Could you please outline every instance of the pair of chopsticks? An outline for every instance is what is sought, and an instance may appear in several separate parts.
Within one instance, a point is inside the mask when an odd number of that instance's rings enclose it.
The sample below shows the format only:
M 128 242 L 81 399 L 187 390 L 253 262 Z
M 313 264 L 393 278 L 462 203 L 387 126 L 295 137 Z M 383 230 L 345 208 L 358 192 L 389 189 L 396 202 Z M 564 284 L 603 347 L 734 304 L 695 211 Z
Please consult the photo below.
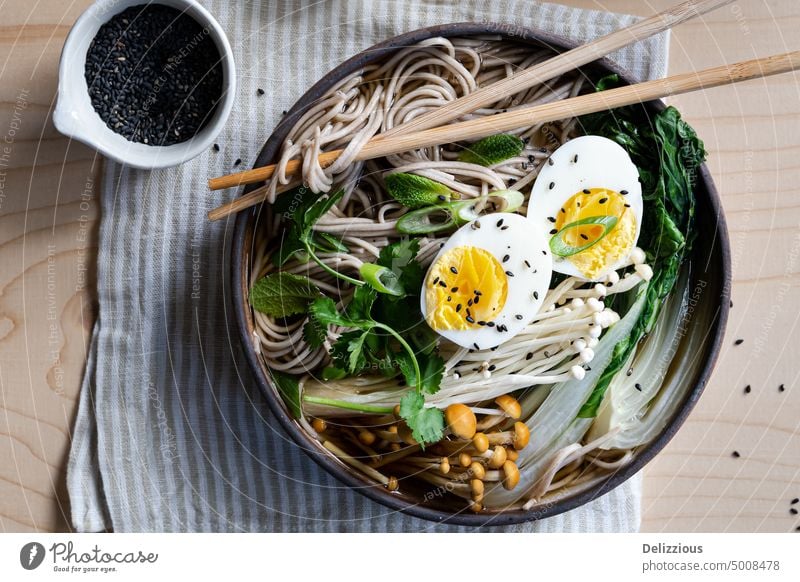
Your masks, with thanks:
M 522 127 L 573 117 L 693 91 L 791 71 L 800 68 L 800 51 L 767 57 L 641 83 L 461 122 L 447 124 L 455 119 L 498 100 L 507 95 L 519 92 L 573 70 L 627 45 L 659 33 L 694 17 L 731 3 L 734 0 L 689 0 L 651 17 L 566 52 L 467 95 L 374 137 L 363 146 L 355 160 L 367 160 L 405 151 L 464 140 L 476 139 Z M 275 164 L 238 173 L 210 179 L 209 187 L 213 190 L 263 182 L 273 176 Z M 217 220 L 263 202 L 267 187 L 261 187 L 209 212 L 209 220 Z M 343 150 L 323 152 L 318 158 L 324 168 L 337 159 Z M 286 175 L 297 173 L 301 160 L 290 160 L 286 168 Z

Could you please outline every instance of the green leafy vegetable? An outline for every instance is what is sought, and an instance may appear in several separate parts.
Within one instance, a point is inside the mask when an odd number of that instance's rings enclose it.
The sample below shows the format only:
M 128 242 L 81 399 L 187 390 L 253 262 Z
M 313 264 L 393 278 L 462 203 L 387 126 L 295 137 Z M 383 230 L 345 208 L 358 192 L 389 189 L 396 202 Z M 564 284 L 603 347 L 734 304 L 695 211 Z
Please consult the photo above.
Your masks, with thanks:
M 399 371 L 424 403 L 424 394 L 434 394 L 439 388 L 444 371 L 444 360 L 434 353 L 435 338 L 417 332 L 417 328 L 425 325 L 420 312 L 418 294 L 424 274 L 422 268 L 415 259 L 419 246 L 419 240 L 403 240 L 388 246 L 382 250 L 376 265 L 396 279 L 399 285 L 410 293 L 401 295 L 379 294 L 371 285 L 357 288 L 344 312 L 339 312 L 333 299 L 319 296 L 309 307 L 310 320 L 307 326 L 325 330 L 330 325 L 348 328 L 333 344 L 331 350 L 333 366 L 323 371 L 323 377 L 337 378 L 376 369 L 387 375 L 394 375 Z M 414 414 L 404 418 L 422 445 L 441 439 L 441 429 L 438 433 L 434 427 L 445 424 L 440 409 L 421 406 Z M 314 333 L 306 329 L 306 336 Z
M 409 392 L 400 400 L 400 415 L 412 430 L 412 437 L 421 444 L 438 442 L 443 437 L 445 425 L 443 413 L 438 408 L 424 408 L 424 397 L 418 392 Z
M 518 156 L 524 150 L 524 143 L 519 137 L 507 134 L 499 134 L 487 137 L 476 142 L 465 149 L 459 155 L 459 160 L 466 163 L 478 164 L 484 166 L 492 166 L 511 158 Z
M 287 273 L 279 272 L 263 277 L 254 284 L 249 295 L 249 300 L 252 307 L 258 311 L 273 317 L 285 317 L 306 312 L 310 301 L 320 295 L 319 290 L 308 278 Z
M 591 216 L 573 222 L 566 225 L 550 238 L 549 245 L 553 254 L 563 257 L 567 257 L 581 252 L 591 247 L 607 236 L 612 229 L 616 226 L 618 220 L 616 216 Z M 603 232 L 595 239 L 581 246 L 573 246 L 566 243 L 563 239 L 564 234 L 573 229 L 587 224 L 599 225 L 604 228 Z
M 295 418 L 299 418 L 302 416 L 301 403 L 301 398 L 299 384 L 298 380 L 292 376 L 275 370 L 270 370 L 269 373 L 273 380 L 282 398 Z
M 415 174 L 403 173 L 394 173 L 385 176 L 384 180 L 388 192 L 396 201 L 409 208 L 417 208 L 432 205 L 449 201 L 451 197 L 451 190 L 440 183 Z
M 644 107 L 632 106 L 582 117 L 581 121 L 587 134 L 602 135 L 615 141 L 626 149 L 639 170 L 645 204 L 640 243 L 653 270 L 653 277 L 637 291 L 645 294 L 644 307 L 630 334 L 615 345 L 611 362 L 607 366 L 588 400 L 579 413 L 579 417 L 594 417 L 608 386 L 615 375 L 620 372 L 642 338 L 652 330 L 665 299 L 674 287 L 682 262 L 691 250 L 695 208 L 694 183 L 706 153 L 702 142 L 691 127 L 682 120 L 678 111 L 670 106 L 650 119 Z M 613 77 L 606 77 L 597 84 L 598 88 L 614 87 L 619 81 Z

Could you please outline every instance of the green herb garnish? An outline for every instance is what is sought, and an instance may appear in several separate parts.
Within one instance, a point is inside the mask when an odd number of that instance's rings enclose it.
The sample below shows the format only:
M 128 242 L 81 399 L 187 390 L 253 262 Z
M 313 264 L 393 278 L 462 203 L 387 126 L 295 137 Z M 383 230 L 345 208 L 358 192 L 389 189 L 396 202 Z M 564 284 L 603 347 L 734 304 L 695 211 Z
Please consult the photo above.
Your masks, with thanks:
M 591 216 L 573 222 L 566 225 L 550 238 L 549 244 L 550 248 L 554 255 L 564 257 L 568 257 L 581 252 L 593 246 L 610 233 L 616 225 L 618 221 L 617 216 Z M 563 238 L 565 234 L 571 230 L 585 225 L 598 225 L 603 227 L 603 232 L 596 238 L 583 245 L 577 246 L 573 246 L 566 243 Z
M 406 234 L 426 234 L 444 231 L 462 226 L 480 217 L 477 208 L 486 205 L 491 212 L 513 212 L 519 208 L 524 201 L 524 197 L 520 192 L 512 190 L 497 190 L 485 196 L 422 208 L 407 213 L 398 220 L 396 227 L 399 232 Z
M 451 197 L 451 190 L 442 184 L 416 174 L 402 173 L 395 173 L 385 176 L 384 180 L 388 193 L 397 201 L 411 209 L 432 205 L 449 201 Z
M 269 373 L 277 389 L 292 414 L 296 419 L 302 416 L 300 387 L 298 380 L 294 377 L 279 371 L 269 369 Z
M 469 146 L 461 152 L 458 157 L 461 162 L 476 164 L 483 166 L 492 166 L 519 155 L 524 150 L 524 143 L 519 137 L 507 134 L 497 134 L 480 140 Z
M 256 282 L 250 291 L 249 302 L 254 309 L 260 312 L 273 317 L 285 317 L 306 312 L 311 301 L 320 295 L 319 289 L 307 278 L 288 273 L 278 272 L 266 276 Z

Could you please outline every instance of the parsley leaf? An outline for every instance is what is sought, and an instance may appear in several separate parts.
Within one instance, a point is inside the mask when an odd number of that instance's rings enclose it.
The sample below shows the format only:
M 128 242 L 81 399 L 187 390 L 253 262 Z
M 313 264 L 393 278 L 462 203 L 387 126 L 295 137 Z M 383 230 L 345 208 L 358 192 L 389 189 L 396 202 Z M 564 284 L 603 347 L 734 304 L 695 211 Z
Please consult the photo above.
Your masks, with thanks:
M 412 437 L 421 444 L 438 442 L 444 435 L 445 422 L 443 412 L 437 408 L 424 408 L 424 397 L 419 392 L 409 392 L 400 401 L 400 415 L 412 430 Z
M 275 385 L 287 406 L 295 418 L 299 418 L 302 416 L 300 390 L 298 380 L 294 377 L 285 373 L 270 369 L 269 373 L 272 378 Z
M 320 291 L 310 280 L 304 277 L 282 272 L 278 272 L 265 276 L 254 284 L 249 295 L 249 301 L 252 307 L 258 311 L 273 317 L 285 317 L 306 312 L 312 299 L 320 296 Z

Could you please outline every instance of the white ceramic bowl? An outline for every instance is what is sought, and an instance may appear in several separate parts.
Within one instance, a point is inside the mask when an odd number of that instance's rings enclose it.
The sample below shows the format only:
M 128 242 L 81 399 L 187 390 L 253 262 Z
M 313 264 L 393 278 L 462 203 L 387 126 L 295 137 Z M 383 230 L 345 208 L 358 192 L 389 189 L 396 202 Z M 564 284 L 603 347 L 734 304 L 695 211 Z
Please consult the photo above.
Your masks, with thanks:
M 196 135 L 182 143 L 166 146 L 155 146 L 130 141 L 109 129 L 92 106 L 84 74 L 86 57 L 89 46 L 101 26 L 117 14 L 132 6 L 145 4 L 148 0 L 98 0 L 77 19 L 69 34 L 61 54 L 57 103 L 53 115 L 53 122 L 60 133 L 86 144 L 112 159 L 132 167 L 150 169 L 178 165 L 198 155 L 210 147 L 226 122 L 232 108 L 236 89 L 235 65 L 229 41 L 219 24 L 208 11 L 194 0 L 158 0 L 158 3 L 183 11 L 196 20 L 202 27 L 207 28 L 220 53 L 223 77 L 223 96 L 210 120 Z

